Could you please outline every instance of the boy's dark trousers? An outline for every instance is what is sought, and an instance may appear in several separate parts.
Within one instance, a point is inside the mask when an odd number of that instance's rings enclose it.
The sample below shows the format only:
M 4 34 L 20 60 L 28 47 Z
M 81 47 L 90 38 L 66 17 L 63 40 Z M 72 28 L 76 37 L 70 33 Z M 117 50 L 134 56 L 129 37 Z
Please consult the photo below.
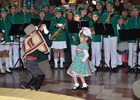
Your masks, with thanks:
M 26 88 L 33 89 L 35 89 L 37 92 L 39 90 L 42 84 L 45 77 L 45 76 L 41 70 L 39 69 L 37 59 L 33 60 L 26 60 L 26 68 L 29 69 L 27 70 L 31 72 L 32 76 L 31 80 L 27 83 Z

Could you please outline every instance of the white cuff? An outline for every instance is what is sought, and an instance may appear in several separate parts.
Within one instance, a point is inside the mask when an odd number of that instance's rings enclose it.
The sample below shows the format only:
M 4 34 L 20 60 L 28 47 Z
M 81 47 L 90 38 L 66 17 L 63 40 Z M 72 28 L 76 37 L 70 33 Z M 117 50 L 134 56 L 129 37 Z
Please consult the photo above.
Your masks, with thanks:
M 83 50 L 83 53 L 86 55 L 82 58 L 82 62 L 85 62 L 89 56 L 88 50 Z

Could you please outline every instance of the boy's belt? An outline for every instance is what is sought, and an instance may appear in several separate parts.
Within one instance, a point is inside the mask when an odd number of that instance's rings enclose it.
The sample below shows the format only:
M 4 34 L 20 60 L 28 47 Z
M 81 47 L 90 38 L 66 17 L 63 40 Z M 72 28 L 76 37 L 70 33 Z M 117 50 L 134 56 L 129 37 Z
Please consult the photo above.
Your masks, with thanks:
M 26 56 L 26 60 L 36 60 L 38 58 L 36 57 L 30 56 Z

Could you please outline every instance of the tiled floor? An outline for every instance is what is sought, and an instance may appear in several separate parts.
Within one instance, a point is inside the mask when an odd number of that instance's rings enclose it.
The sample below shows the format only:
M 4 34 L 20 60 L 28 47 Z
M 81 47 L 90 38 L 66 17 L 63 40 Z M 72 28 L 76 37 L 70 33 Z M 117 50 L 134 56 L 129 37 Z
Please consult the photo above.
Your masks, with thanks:
M 92 76 L 88 78 L 86 78 L 86 81 L 89 87 L 89 91 L 84 91 L 80 90 L 73 92 L 70 90 L 73 86 L 73 81 L 71 77 L 67 75 L 66 70 L 67 69 L 52 69 L 53 73 L 53 75 L 52 79 L 44 81 L 42 87 L 41 86 L 41 91 L 44 91 L 54 93 L 61 94 L 78 97 L 83 98 L 87 100 L 140 100 L 140 99 L 136 98 L 133 92 L 132 88 L 133 82 L 140 78 L 140 74 L 139 73 L 136 79 L 134 73 L 127 74 L 126 72 L 126 69 L 121 69 L 118 73 L 104 72 L 100 72 L 96 73 L 94 72 Z M 13 88 L 19 88 L 21 84 L 25 85 L 28 81 L 30 78 L 30 74 L 26 74 L 26 72 L 22 71 L 14 71 L 13 74 L 6 74 L 2 77 L 0 77 L 0 87 Z M 81 83 L 79 79 L 80 85 Z

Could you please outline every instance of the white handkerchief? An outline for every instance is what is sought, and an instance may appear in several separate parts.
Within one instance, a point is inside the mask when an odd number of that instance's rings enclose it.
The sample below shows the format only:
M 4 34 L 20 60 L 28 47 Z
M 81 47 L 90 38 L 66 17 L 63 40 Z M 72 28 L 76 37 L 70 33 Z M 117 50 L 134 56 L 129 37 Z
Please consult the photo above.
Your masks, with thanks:
M 47 34 L 50 32 L 48 30 L 45 26 L 44 31 L 44 33 Z

